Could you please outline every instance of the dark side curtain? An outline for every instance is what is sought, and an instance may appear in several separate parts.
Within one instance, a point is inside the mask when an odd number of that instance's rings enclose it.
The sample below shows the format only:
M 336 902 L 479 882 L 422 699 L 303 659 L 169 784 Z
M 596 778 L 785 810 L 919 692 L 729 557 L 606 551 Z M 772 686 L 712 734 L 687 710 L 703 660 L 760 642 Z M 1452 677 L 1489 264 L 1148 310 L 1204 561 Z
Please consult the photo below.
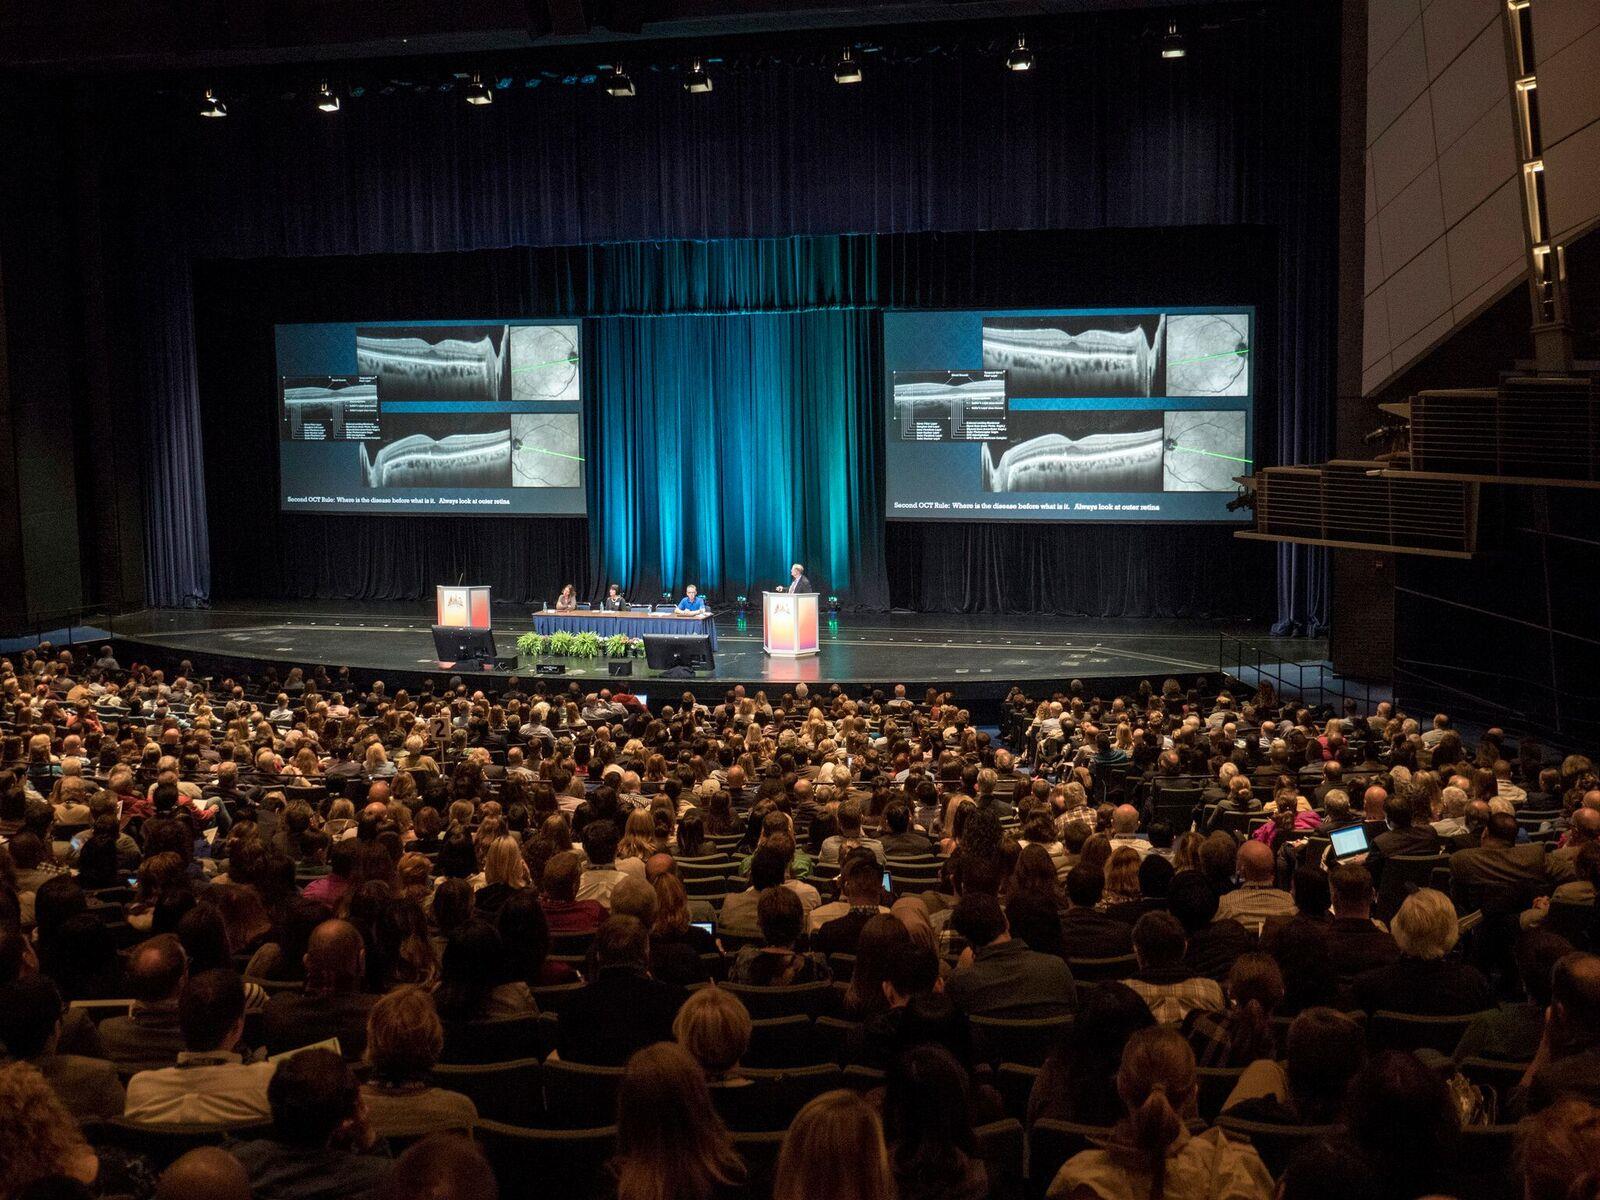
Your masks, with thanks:
M 144 413 L 147 440 L 173 446 L 148 457 L 146 517 L 150 600 L 195 603 L 211 593 L 205 489 L 181 441 L 199 409 L 191 340 L 183 338 L 188 271 L 196 259 L 412 254 L 508 247 L 854 233 L 1258 225 L 1277 231 L 1278 307 L 1278 400 L 1295 418 L 1278 424 L 1278 462 L 1325 457 L 1332 412 L 1337 5 L 1295 4 L 1260 7 L 1200 39 L 1180 66 L 1155 56 L 1141 17 L 1103 14 L 1064 21 L 1062 43 L 1026 77 L 999 69 L 989 29 L 941 37 L 940 45 L 888 56 L 859 88 L 838 88 L 815 61 L 766 54 L 728 67 L 712 95 L 688 96 L 656 76 L 634 101 L 615 103 L 594 88 L 555 83 L 508 91 L 483 112 L 430 92 L 352 98 L 336 119 L 277 99 L 267 79 L 222 122 L 196 121 L 188 108 L 116 83 L 85 82 L 76 98 L 83 172 L 104 197 L 98 243 L 110 258 L 108 318 L 138 332 L 134 362 L 115 363 L 116 383 Z M 1275 608 L 1286 626 L 1315 626 L 1326 610 L 1321 566 L 1283 556 Z M 972 572 L 1017 534 L 977 526 Z M 861 536 L 885 537 L 864 514 Z

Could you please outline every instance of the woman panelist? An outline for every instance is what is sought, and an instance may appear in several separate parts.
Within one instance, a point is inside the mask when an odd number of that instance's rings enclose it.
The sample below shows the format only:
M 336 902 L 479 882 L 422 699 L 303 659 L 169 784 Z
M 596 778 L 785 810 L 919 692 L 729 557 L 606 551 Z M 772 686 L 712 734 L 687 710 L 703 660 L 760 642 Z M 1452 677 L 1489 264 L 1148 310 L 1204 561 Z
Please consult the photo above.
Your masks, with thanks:
M 567 583 L 555 601 L 554 610 L 557 612 L 575 612 L 577 608 L 576 590 L 572 583 Z

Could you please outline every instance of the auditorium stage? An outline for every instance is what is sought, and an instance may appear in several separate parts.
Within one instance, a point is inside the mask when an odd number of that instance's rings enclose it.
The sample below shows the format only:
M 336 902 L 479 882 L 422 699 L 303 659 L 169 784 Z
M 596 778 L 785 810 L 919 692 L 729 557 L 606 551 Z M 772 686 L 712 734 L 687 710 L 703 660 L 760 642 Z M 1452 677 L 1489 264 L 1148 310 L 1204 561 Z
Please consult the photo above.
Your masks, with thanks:
M 1217 676 L 1226 638 L 1238 638 L 1278 661 L 1316 663 L 1327 655 L 1321 639 L 1273 638 L 1265 625 L 1231 622 L 930 614 L 845 614 L 833 625 L 824 620 L 818 656 L 796 660 L 769 658 L 762 653 L 759 612 L 742 624 L 735 613 L 718 617 L 719 648 L 714 670 L 700 672 L 695 680 L 663 679 L 635 658 L 633 688 L 638 691 L 691 689 L 715 695 L 734 683 L 783 689 L 803 680 L 809 684 L 941 686 L 955 688 L 964 698 L 998 700 L 1019 681 L 1036 695 L 1076 679 L 1103 681 L 1104 686 L 1132 685 L 1141 678 Z M 360 682 L 381 676 L 394 687 L 443 673 L 433 655 L 427 602 L 221 604 L 206 610 L 149 609 L 117 617 L 111 630 L 125 664 L 131 659 L 169 665 L 188 658 L 204 675 L 259 670 L 264 666 L 349 665 Z M 501 654 L 513 654 L 515 637 L 532 626 L 526 609 L 495 605 L 493 619 Z M 606 660 L 560 659 L 568 679 L 606 680 Z M 516 672 L 473 672 L 474 677 L 534 676 L 534 663 L 521 661 Z

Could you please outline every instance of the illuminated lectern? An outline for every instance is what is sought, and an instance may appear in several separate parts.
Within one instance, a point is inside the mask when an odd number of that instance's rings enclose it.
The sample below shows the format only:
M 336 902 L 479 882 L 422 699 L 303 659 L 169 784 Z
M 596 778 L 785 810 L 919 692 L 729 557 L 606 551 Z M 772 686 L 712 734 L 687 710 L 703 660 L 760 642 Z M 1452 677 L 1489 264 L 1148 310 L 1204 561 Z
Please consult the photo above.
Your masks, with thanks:
M 763 617 L 764 651 L 770 656 L 794 658 L 818 654 L 818 620 L 819 598 L 816 593 L 768 592 L 763 593 Z
M 443 627 L 485 629 L 491 628 L 490 611 L 490 587 L 478 585 L 462 586 L 436 586 L 436 624 Z

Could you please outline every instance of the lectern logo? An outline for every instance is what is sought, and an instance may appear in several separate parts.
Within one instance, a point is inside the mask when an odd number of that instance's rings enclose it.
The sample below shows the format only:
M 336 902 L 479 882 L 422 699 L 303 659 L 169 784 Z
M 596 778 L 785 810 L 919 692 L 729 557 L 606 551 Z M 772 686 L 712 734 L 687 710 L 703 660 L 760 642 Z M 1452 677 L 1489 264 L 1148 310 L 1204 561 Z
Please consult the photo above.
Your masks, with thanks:
M 463 598 L 457 595 L 452 595 L 446 598 L 446 608 L 458 608 L 463 607 L 464 603 Z

